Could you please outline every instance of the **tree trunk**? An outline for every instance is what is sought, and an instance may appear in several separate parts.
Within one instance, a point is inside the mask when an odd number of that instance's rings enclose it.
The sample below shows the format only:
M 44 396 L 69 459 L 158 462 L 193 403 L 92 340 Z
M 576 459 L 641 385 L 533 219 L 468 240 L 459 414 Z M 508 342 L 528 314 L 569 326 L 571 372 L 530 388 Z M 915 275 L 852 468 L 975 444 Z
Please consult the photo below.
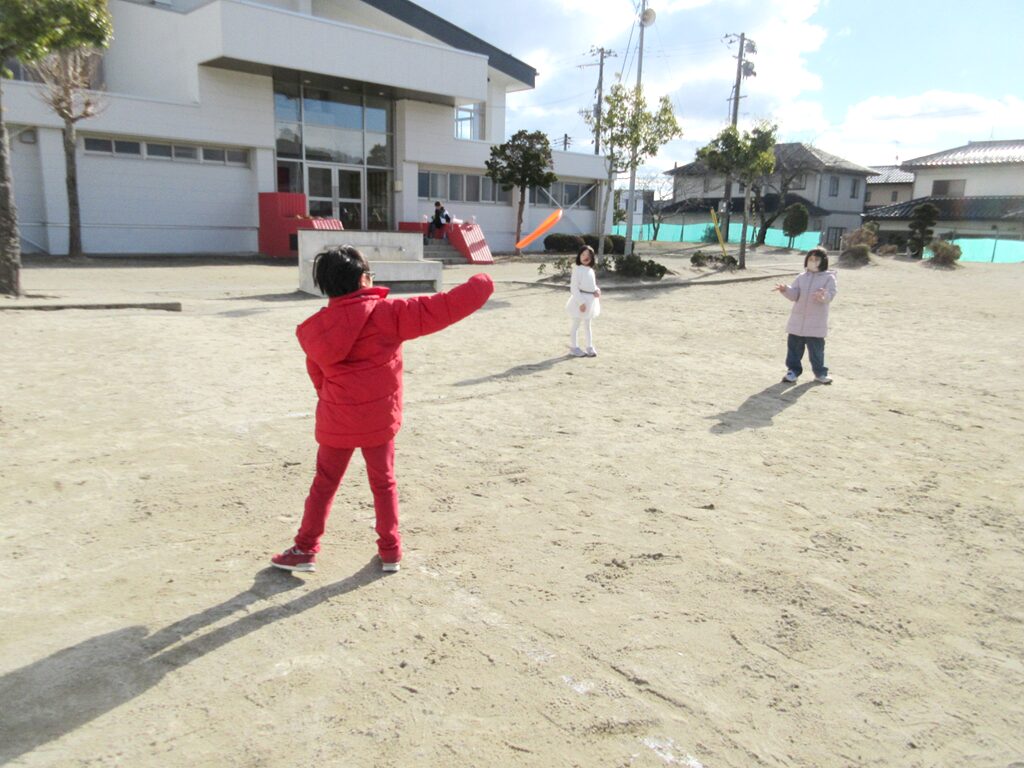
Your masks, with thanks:
M 740 246 L 738 266 L 739 269 L 745 269 L 745 259 L 747 235 L 747 229 L 749 217 L 750 197 L 751 193 L 750 186 L 748 183 L 745 190 L 742 225 L 742 232 L 740 242 Z
M 519 194 L 518 211 L 515 238 L 515 242 L 518 243 L 521 239 L 521 235 L 527 189 L 523 187 L 518 188 Z M 520 248 L 516 247 L 515 251 L 516 255 L 521 255 L 522 251 Z
M 604 230 L 605 223 L 607 219 L 608 206 L 614 194 L 614 180 L 615 172 L 609 159 L 609 171 L 606 190 L 602 201 L 600 217 L 598 224 L 598 246 L 597 257 L 601 258 L 604 254 L 605 237 Z
M 2 79 L 0 79 L 0 294 L 16 296 L 20 295 L 20 268 L 21 264 L 20 237 L 17 221 L 17 213 L 14 196 L 9 137 L 2 104 Z
M 66 169 L 66 185 L 69 215 L 69 234 L 68 253 L 69 257 L 76 258 L 82 257 L 81 224 L 80 206 L 77 180 L 76 131 L 74 121 L 66 118 L 64 122 L 63 140 Z

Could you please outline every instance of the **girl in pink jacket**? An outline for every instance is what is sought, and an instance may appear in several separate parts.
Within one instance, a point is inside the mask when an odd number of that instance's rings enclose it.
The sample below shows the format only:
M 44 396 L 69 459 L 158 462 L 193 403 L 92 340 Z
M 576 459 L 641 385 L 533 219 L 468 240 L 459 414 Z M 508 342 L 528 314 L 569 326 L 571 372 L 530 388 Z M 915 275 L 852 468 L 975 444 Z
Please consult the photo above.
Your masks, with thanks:
M 803 371 L 801 360 L 806 346 L 815 380 L 822 384 L 831 384 L 832 380 L 824 361 L 825 337 L 827 333 L 829 305 L 837 294 L 836 276 L 834 271 L 828 271 L 828 253 L 823 247 L 816 247 L 807 252 L 804 263 L 805 271 L 799 275 L 792 285 L 778 284 L 773 288 L 794 303 L 787 327 L 788 335 L 785 382 L 794 383 Z
M 449 292 L 407 299 L 387 299 L 388 289 L 373 287 L 373 275 L 360 251 L 348 245 L 320 252 L 313 264 L 314 284 L 330 298 L 327 305 L 297 327 L 296 334 L 306 356 L 307 370 L 317 393 L 316 438 L 318 445 L 316 473 L 305 504 L 302 522 L 292 547 L 270 558 L 273 566 L 290 571 L 312 572 L 332 503 L 355 449 L 361 448 L 374 501 L 378 551 L 384 572 L 398 571 L 402 553 L 398 524 L 398 498 L 394 467 L 394 439 L 402 423 L 402 342 L 439 331 L 471 314 L 484 305 L 494 288 L 490 276 L 478 274 Z

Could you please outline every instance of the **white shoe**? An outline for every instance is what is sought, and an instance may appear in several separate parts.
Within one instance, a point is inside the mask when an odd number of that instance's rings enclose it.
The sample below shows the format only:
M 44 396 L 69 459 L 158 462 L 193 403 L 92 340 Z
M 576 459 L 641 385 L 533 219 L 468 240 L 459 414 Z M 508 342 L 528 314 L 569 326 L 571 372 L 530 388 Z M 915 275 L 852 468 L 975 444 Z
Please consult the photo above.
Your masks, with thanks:
M 792 383 L 797 381 L 798 376 L 793 370 L 787 371 L 782 380 L 784 382 Z
M 400 562 L 382 562 L 382 572 L 389 573 L 398 572 L 400 569 Z
M 577 347 L 570 347 L 570 354 L 575 357 L 583 357 L 587 355 L 581 348 Z
M 597 355 L 596 349 L 593 347 L 588 347 L 585 351 L 586 357 L 596 357 Z
M 830 376 L 826 375 L 821 376 L 815 376 L 815 381 L 822 384 L 827 385 L 832 384 L 833 380 Z

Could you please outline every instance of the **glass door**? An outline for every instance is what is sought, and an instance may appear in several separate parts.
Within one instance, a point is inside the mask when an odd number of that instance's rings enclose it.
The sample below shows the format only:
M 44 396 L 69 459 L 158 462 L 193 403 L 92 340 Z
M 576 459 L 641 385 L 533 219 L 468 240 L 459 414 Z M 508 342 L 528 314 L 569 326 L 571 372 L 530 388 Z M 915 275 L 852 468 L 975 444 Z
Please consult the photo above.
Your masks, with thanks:
M 364 230 L 362 197 L 363 177 L 363 170 L 324 165 L 308 164 L 306 183 L 309 211 L 309 215 L 340 219 L 345 230 Z

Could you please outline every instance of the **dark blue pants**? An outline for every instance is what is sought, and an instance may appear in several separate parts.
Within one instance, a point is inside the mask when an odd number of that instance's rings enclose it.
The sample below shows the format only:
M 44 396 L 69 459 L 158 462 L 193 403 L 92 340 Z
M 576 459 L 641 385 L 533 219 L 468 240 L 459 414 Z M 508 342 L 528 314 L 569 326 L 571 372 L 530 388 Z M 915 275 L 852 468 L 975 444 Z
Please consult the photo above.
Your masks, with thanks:
M 799 376 L 803 370 L 801 361 L 806 347 L 814 376 L 827 376 L 828 370 L 824 363 L 825 338 L 815 337 L 806 337 L 788 334 L 786 368 Z

